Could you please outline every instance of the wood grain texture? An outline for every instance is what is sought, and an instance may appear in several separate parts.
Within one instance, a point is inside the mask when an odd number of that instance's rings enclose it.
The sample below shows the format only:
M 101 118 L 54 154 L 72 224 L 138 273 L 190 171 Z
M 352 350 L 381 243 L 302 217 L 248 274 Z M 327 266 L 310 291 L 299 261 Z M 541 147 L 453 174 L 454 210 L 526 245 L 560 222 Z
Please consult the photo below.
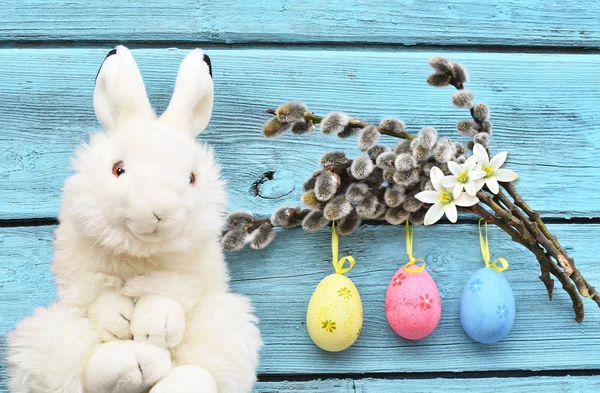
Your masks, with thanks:
M 349 390 L 358 393 L 397 393 L 401 391 L 416 393 L 428 393 L 437 391 L 447 393 L 471 392 L 475 393 L 492 392 L 526 393 L 537 392 L 549 392 L 580 393 L 596 391 L 600 389 L 600 378 L 596 376 L 584 377 L 568 377 L 537 377 L 515 378 L 472 378 L 468 379 L 460 378 L 453 379 L 441 378 L 422 380 L 424 379 L 392 379 L 388 380 L 382 379 L 365 379 L 354 382 L 354 390 Z
M 257 382 L 252 393 L 396 393 L 400 392 L 421 393 L 429 393 L 436 391 L 452 393 L 474 393 L 506 391 L 512 393 L 529 393 L 542 391 L 548 393 L 582 393 L 600 390 L 600 378 L 596 376 L 589 376 L 581 377 L 568 376 L 564 377 L 481 378 L 442 378 L 420 379 L 371 379 L 367 378 L 358 380 L 344 379 L 337 379 L 302 381 Z M 0 393 L 8 393 L 6 385 L 0 380 Z
M 399 1 L 285 0 L 218 2 L 203 0 L 179 0 L 166 2 L 154 0 L 83 2 L 69 2 L 62 0 L 5 0 L 0 3 L 0 40 L 59 42 L 63 41 L 94 42 L 115 42 L 123 39 L 131 42 L 164 41 L 227 43 L 377 43 L 407 45 L 485 45 L 512 46 L 571 46 L 597 48 L 600 44 L 600 26 L 597 19 L 600 9 L 599 2 L 569 0 L 553 4 L 542 0 L 494 0 L 483 2 L 472 0 L 453 0 L 441 2 L 403 0 Z
M 312 292 L 320 280 L 333 272 L 330 262 L 330 237 L 327 230 L 312 235 L 296 230 L 281 231 L 273 245 L 264 250 L 228 253 L 233 289 L 251 297 L 259 318 L 265 346 L 261 354 L 260 374 L 292 374 L 353 373 L 497 371 L 504 370 L 600 369 L 600 311 L 591 300 L 586 301 L 586 320 L 581 324 L 575 323 L 570 301 L 561 289 L 557 287 L 553 302 L 549 302 L 543 285 L 537 278 L 539 274 L 537 263 L 528 251 L 510 241 L 504 233 L 494 228 L 489 231 L 492 257 L 506 257 L 511 266 L 506 275 L 515 292 L 517 312 L 514 328 L 505 340 L 495 345 L 481 345 L 470 340 L 462 330 L 458 315 L 460 295 L 469 276 L 482 265 L 476 225 L 456 224 L 417 229 L 415 235 L 415 256 L 426 258 L 429 271 L 437 282 L 443 303 L 442 319 L 436 331 L 424 340 L 414 342 L 401 339 L 395 335 L 386 322 L 383 304 L 388 282 L 398 268 L 406 262 L 402 229 L 386 226 L 366 226 L 341 242 L 340 255 L 354 255 L 358 264 L 348 275 L 359 288 L 365 313 L 363 333 L 355 345 L 342 353 L 332 354 L 320 350 L 309 339 L 305 324 L 306 308 Z M 30 314 L 34 307 L 44 305 L 54 297 L 53 281 L 48 269 L 52 251 L 50 245 L 52 227 L 1 228 L 0 283 L 0 336 L 10 331 L 17 321 Z M 596 268 L 600 249 L 596 239 L 600 225 L 563 224 L 551 226 L 591 283 L 600 285 L 600 271 Z
M 318 380 L 295 382 L 282 381 L 278 382 L 258 382 L 255 386 L 253 393 L 396 393 L 400 392 L 423 393 L 429 393 L 433 391 L 467 393 L 495 392 L 504 391 L 512 393 L 528 393 L 542 391 L 548 393 L 582 393 L 600 390 L 600 378 L 596 376 L 578 377 L 566 376 L 568 377 L 537 377 L 515 378 L 489 378 L 485 379 L 475 378 L 466 379 L 462 378 L 408 379 L 363 379 L 359 380 L 341 379 Z M 0 381 L 0 393 L 9 393 L 2 380 Z
M 431 71 L 426 62 L 433 52 L 274 50 L 212 50 L 216 95 L 213 119 L 202 139 L 214 145 L 231 193 L 231 208 L 243 208 L 260 215 L 269 214 L 277 206 L 298 204 L 301 194 L 301 183 L 318 169 L 318 159 L 326 151 L 339 147 L 358 155 L 355 137 L 347 140 L 322 135 L 300 136 L 287 135 L 274 141 L 261 136 L 262 123 L 269 117 L 263 112 L 291 99 L 304 100 L 315 113 L 324 114 L 331 110 L 343 110 L 366 121 L 377 121 L 390 115 L 404 119 L 412 133 L 424 126 L 435 126 L 441 133 L 466 142 L 454 129 L 456 121 L 469 116 L 466 111 L 451 107 L 452 88 L 436 89 L 426 86 L 425 79 Z M 600 85 L 594 82 L 600 62 L 600 55 L 566 55 L 459 53 L 445 53 L 464 63 L 471 72 L 470 88 L 476 92 L 476 99 L 490 104 L 495 130 L 492 151 L 510 150 L 508 166 L 520 174 L 518 188 L 531 206 L 549 216 L 562 217 L 600 217 L 600 200 L 597 196 L 597 185 L 600 181 Z M 73 151 L 89 132 L 99 129 L 92 107 L 94 77 L 108 48 L 82 49 L 0 49 L 0 120 L 0 176 L 5 192 L 0 193 L 0 219 L 54 217 L 57 213 L 61 186 L 69 172 L 68 161 Z M 147 84 L 151 100 L 160 113 L 167 105 L 178 65 L 186 50 L 134 50 Z M 274 179 L 261 184 L 258 197 L 251 185 L 272 170 Z M 381 142 L 394 146 L 395 140 L 385 136 Z
M 430 393 L 434 391 L 453 393 L 472 393 L 493 392 L 528 393 L 542 391 L 548 393 L 586 393 L 600 390 L 600 376 L 566 376 L 564 377 L 526 377 L 512 378 L 508 377 L 498 378 L 439 378 L 381 379 L 367 378 L 355 380 L 349 379 L 334 379 L 303 381 L 279 381 L 257 382 L 252 393 L 396 393 L 400 392 L 423 393 Z M 5 379 L 0 381 L 0 393 L 8 393 Z
M 471 393 L 494 392 L 527 393 L 535 392 L 562 393 L 578 393 L 591 392 L 600 390 L 600 378 L 596 376 L 582 377 L 536 377 L 514 378 L 460 378 L 404 379 L 369 379 L 351 380 L 345 379 L 335 380 L 296 382 L 259 382 L 254 389 L 254 393 L 282 393 L 286 392 L 319 393 L 396 393 L 400 392 L 421 393 L 441 392 L 448 393 Z

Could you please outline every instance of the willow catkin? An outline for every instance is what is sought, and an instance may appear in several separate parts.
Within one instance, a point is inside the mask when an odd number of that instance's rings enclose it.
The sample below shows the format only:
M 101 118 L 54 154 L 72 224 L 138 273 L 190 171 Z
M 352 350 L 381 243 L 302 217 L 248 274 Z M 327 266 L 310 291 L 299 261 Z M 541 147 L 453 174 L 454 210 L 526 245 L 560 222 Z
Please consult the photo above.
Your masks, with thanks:
M 342 112 L 331 112 L 322 120 L 320 124 L 321 132 L 325 134 L 329 134 L 336 135 L 340 134 L 349 123 L 350 119 L 348 115 Z

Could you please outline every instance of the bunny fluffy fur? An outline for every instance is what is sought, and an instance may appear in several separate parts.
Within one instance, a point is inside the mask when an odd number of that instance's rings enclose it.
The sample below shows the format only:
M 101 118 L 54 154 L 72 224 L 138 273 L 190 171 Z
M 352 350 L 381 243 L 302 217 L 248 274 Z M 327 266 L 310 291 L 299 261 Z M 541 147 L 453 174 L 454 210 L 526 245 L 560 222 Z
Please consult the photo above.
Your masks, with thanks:
M 7 355 L 10 393 L 249 393 L 255 381 L 259 349 L 262 343 L 249 299 L 229 291 L 227 268 L 219 242 L 227 195 L 211 150 L 194 138 L 206 128 L 212 112 L 213 84 L 203 52 L 196 49 L 184 59 L 180 68 L 173 97 L 165 113 L 158 118 L 150 106 L 141 75 L 130 52 L 120 45 L 104 62 L 97 77 L 94 104 L 96 114 L 106 132 L 91 135 L 89 143 L 81 146 L 73 161 L 75 172 L 65 183 L 58 227 L 55 234 L 55 253 L 51 269 L 56 278 L 58 301 L 46 308 L 38 308 L 9 334 Z M 125 172 L 117 176 L 114 168 L 121 167 Z

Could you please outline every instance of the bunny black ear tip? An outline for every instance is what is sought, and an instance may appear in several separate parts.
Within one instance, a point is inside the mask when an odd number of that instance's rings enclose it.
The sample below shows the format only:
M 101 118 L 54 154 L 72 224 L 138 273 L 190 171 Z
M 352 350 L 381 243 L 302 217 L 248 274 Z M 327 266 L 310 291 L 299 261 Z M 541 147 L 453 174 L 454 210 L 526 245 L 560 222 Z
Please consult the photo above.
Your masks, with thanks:
M 103 63 L 104 65 L 104 61 L 111 56 L 117 54 L 117 49 L 115 48 L 108 52 L 108 53 L 103 61 L 102 65 Z M 97 81 L 98 76 L 102 67 L 103 66 L 101 66 L 97 73 L 95 80 Z
M 210 57 L 208 55 L 204 54 L 203 57 L 203 61 L 207 64 L 209 69 L 209 73 L 212 79 L 213 76 L 212 73 L 212 67 Z

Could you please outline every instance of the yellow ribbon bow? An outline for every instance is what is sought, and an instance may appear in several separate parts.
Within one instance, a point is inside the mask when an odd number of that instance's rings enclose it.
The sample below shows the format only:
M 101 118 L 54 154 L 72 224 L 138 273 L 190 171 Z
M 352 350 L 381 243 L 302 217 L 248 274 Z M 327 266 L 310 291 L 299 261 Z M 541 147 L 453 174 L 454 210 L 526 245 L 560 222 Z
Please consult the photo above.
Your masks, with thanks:
M 485 264 L 487 268 L 491 268 L 497 272 L 502 272 L 508 269 L 509 265 L 507 261 L 503 258 L 497 258 L 494 262 L 490 263 L 490 253 L 488 243 L 488 238 L 487 223 L 482 217 L 478 223 L 480 243 L 482 254 Z M 484 221 L 485 225 L 485 239 L 483 236 L 481 229 L 481 222 Z
M 404 266 L 404 270 L 408 273 L 419 273 L 423 271 L 426 267 L 426 263 L 423 258 L 415 258 L 412 253 L 413 248 L 413 244 L 414 226 L 410 226 L 409 219 L 406 222 L 406 251 L 409 259 L 408 263 Z M 424 263 L 420 266 L 418 265 L 413 268 L 408 268 L 415 264 L 420 261 Z
M 355 259 L 351 256 L 346 256 L 338 260 L 338 247 L 339 243 L 338 236 L 337 232 L 335 228 L 336 223 L 334 220 L 332 223 L 332 254 L 333 258 L 332 263 L 336 273 L 339 274 L 345 274 L 353 268 L 355 264 Z M 350 267 L 343 268 L 347 260 Z

